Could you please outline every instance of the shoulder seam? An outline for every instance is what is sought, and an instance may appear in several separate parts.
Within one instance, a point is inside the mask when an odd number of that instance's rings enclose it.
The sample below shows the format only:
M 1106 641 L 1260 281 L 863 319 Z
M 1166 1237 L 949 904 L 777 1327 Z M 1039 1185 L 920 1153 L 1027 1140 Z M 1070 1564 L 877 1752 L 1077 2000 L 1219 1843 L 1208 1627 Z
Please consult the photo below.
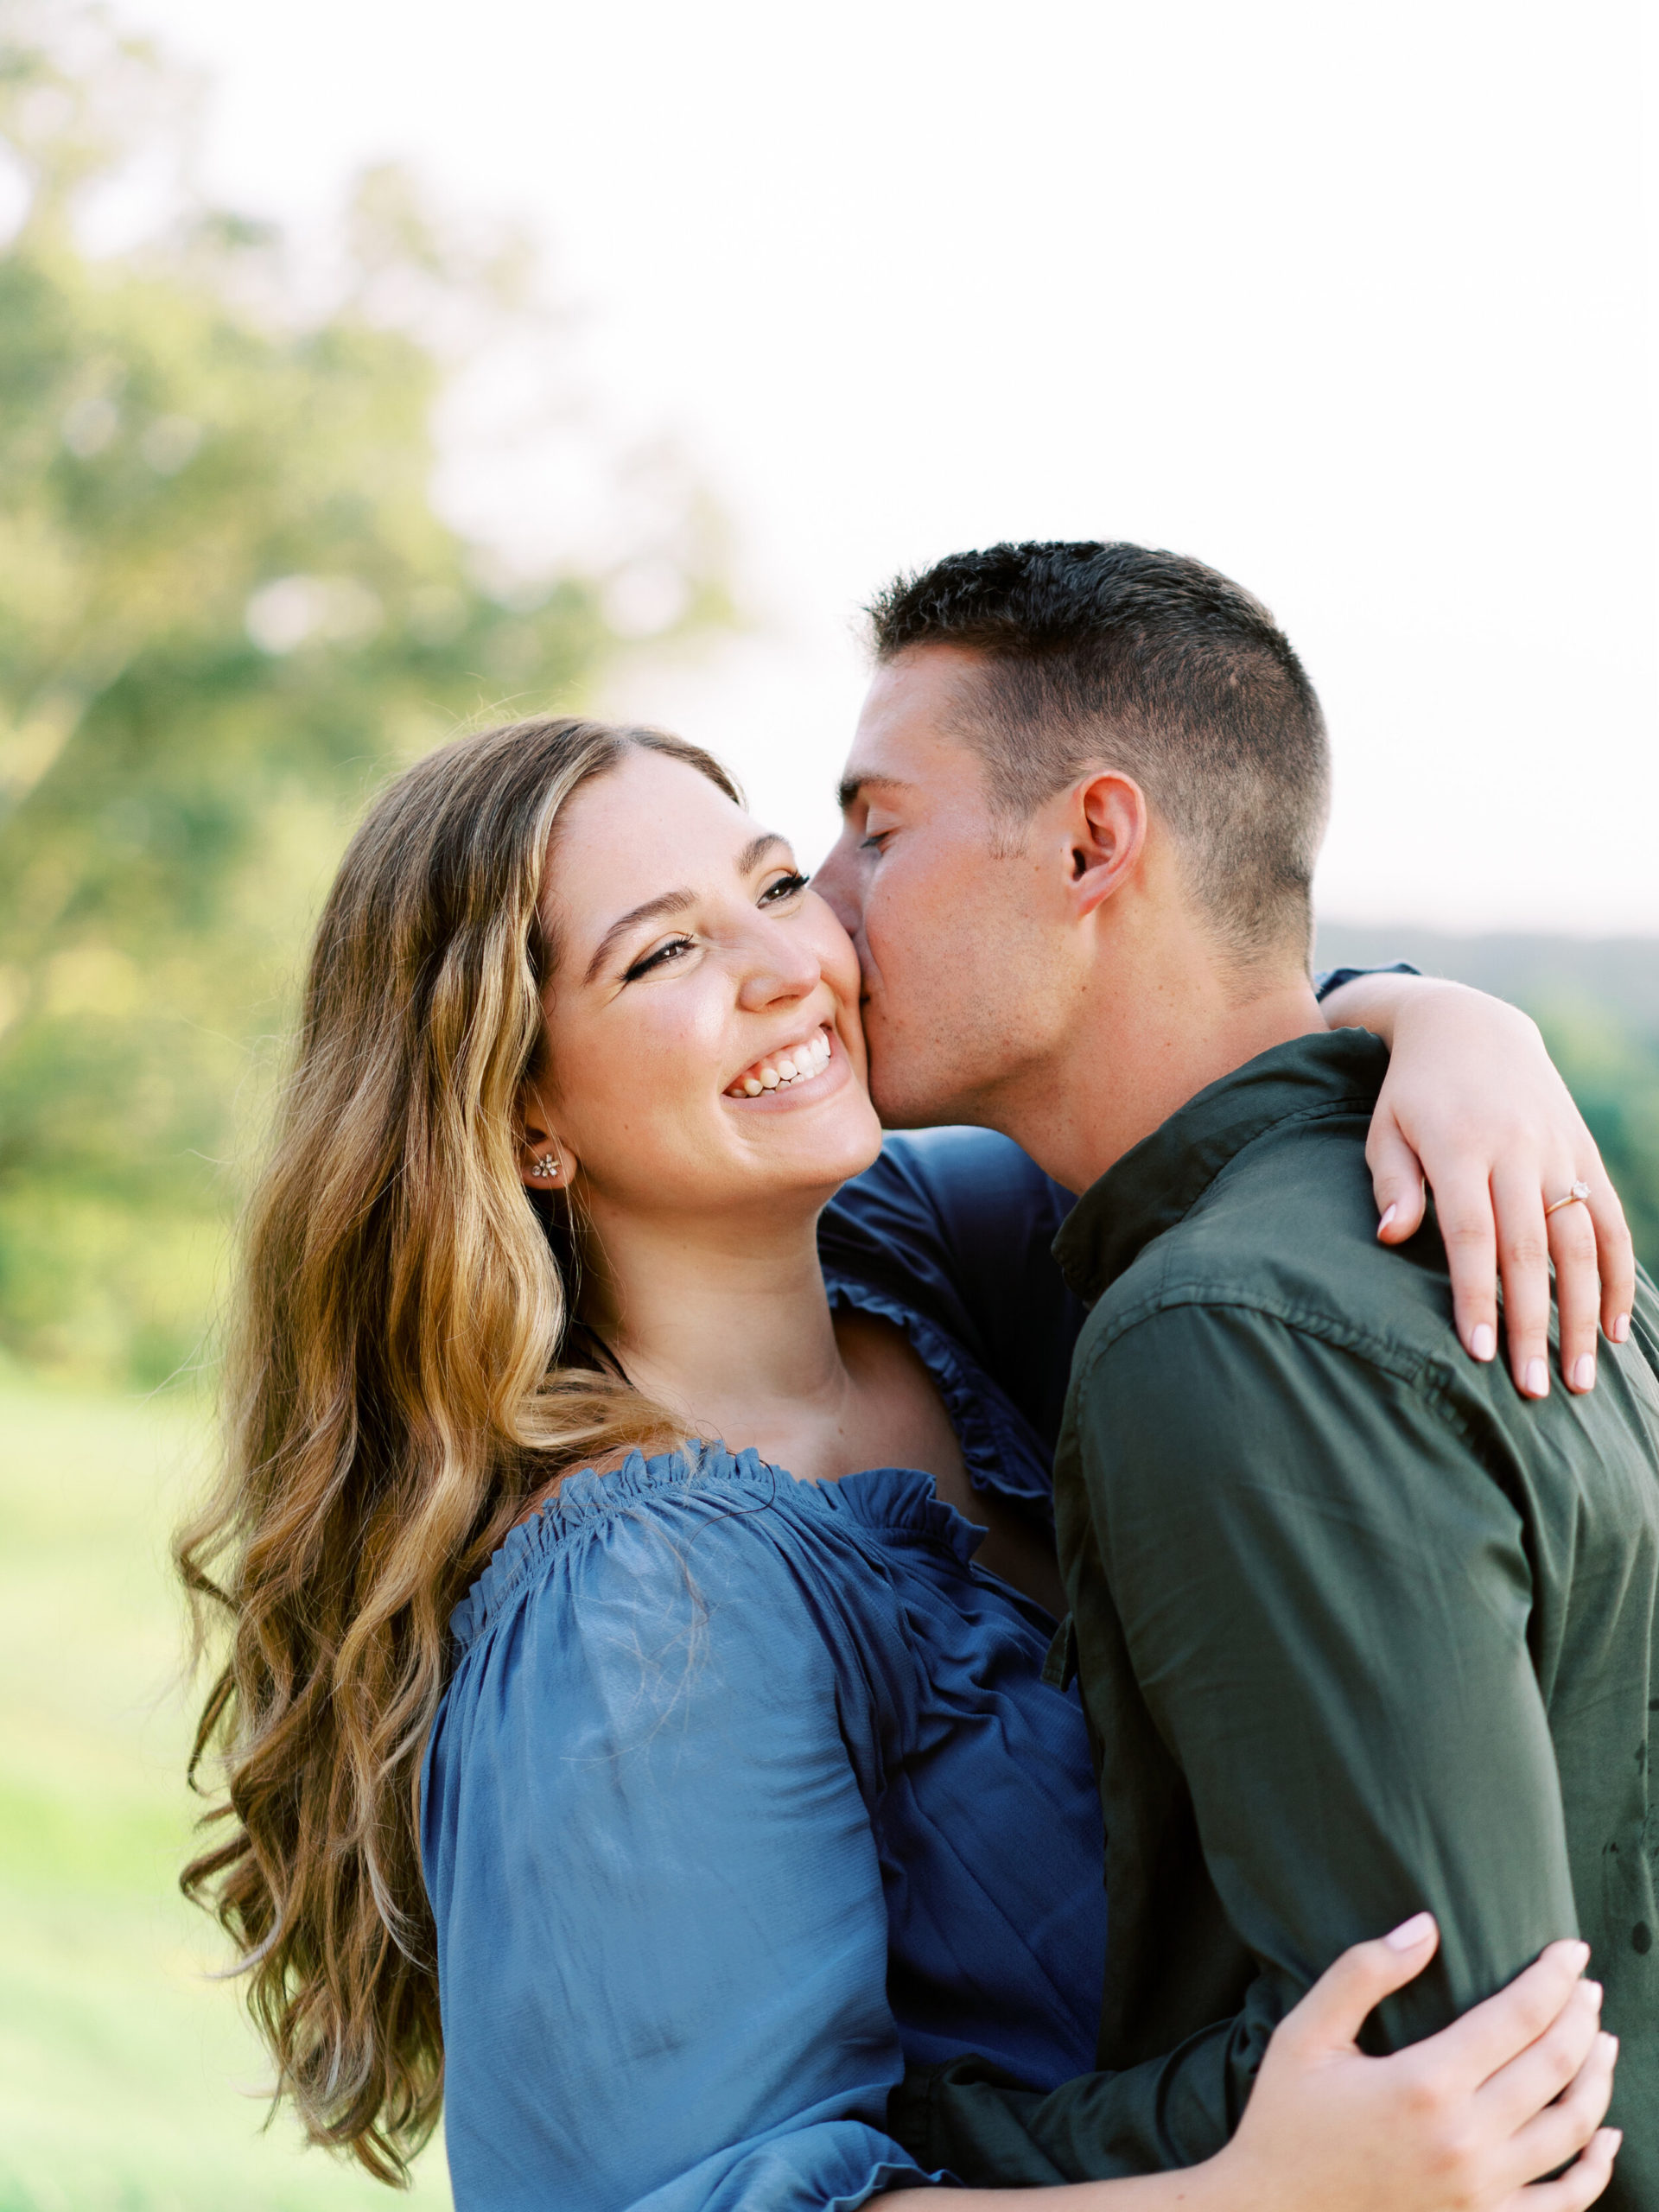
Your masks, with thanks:
M 1250 1313 L 1295 1335 L 1307 1337 L 1361 1360 L 1398 1382 L 1419 1389 L 1446 1422 L 1467 1438 L 1467 1422 L 1449 1398 L 1454 1375 L 1451 1363 L 1427 1352 L 1414 1351 L 1317 1309 L 1195 1284 L 1173 1292 L 1150 1294 L 1104 1329 L 1079 1369 L 1075 1381 L 1081 1385 L 1091 1376 L 1096 1366 L 1128 1336 L 1165 1313 L 1194 1306 L 1205 1311 Z

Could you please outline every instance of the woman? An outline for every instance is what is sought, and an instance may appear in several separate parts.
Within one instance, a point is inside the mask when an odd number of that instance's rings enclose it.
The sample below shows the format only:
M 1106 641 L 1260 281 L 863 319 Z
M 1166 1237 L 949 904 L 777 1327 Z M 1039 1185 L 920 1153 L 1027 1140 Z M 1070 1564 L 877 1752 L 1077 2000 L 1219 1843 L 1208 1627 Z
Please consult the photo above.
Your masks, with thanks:
M 198 1592 L 219 1557 L 235 1643 L 199 1732 L 228 1758 L 227 1834 L 187 1872 L 242 1949 L 255 2011 L 309 2131 L 389 2176 L 435 2120 L 444 2062 L 450 2162 L 460 2206 L 844 2204 L 926 2178 L 883 2130 L 886 2094 L 905 2064 L 972 2046 L 1039 2084 L 1090 2063 L 1103 1943 L 1097 1812 L 1077 1707 L 1040 1681 L 1053 1568 L 1030 1508 L 1043 1497 L 1044 1450 L 1033 1423 L 972 1355 L 971 1326 L 861 1268 L 849 1232 L 827 1296 L 814 1236 L 823 1205 L 881 1147 L 863 1082 L 856 963 L 845 935 L 706 754 L 653 733 L 543 721 L 467 739 L 421 763 L 376 803 L 344 862 L 321 923 L 280 1140 L 251 1214 L 226 1483 L 181 1556 Z M 1088 2186 L 1103 2212 L 1183 2203 L 1493 2205 L 1590 2145 L 1571 2173 L 1528 2199 L 1541 2212 L 1591 2202 L 1607 2178 L 1609 2050 L 1570 1945 L 1433 2042 L 1382 2062 L 1336 2057 L 1376 1999 L 1427 1962 L 1432 1933 L 1340 1961 L 1279 2037 L 1235 2144 L 1197 2173 Z M 927 1196 L 943 1170 L 918 1139 L 859 1217 L 887 1268 L 907 1239 L 920 1276 L 949 1268 L 952 1228 Z M 983 1572 L 963 1508 L 991 1526 Z

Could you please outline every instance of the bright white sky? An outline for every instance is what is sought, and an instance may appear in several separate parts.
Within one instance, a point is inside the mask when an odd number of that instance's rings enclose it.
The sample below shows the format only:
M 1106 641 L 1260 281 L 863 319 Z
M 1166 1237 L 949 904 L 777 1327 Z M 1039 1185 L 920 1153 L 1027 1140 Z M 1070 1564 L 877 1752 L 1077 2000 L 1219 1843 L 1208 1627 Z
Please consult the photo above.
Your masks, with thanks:
M 124 0 L 119 12 L 215 78 L 205 166 L 212 187 L 242 207 L 315 226 L 362 163 L 410 161 L 452 206 L 529 217 L 588 315 L 588 371 L 616 423 L 676 435 L 728 507 L 759 632 L 692 668 L 659 670 L 609 703 L 676 724 L 733 760 L 762 810 L 816 856 L 863 679 L 852 618 L 861 598 L 896 567 L 1001 537 L 1128 537 L 1199 554 L 1258 591 L 1289 630 L 1325 699 L 1338 751 L 1338 803 L 1320 883 L 1326 913 L 1480 927 L 1659 931 L 1659 530 L 1656 529 L 1659 72 L 1637 8 L 1611 0 L 1395 0 L 1384 10 L 1301 0 L 1146 1 L 779 0 L 285 0 L 280 10 L 208 0 Z M 450 503 L 499 535 L 536 537 L 545 486 L 468 483 L 464 462 L 450 471 Z

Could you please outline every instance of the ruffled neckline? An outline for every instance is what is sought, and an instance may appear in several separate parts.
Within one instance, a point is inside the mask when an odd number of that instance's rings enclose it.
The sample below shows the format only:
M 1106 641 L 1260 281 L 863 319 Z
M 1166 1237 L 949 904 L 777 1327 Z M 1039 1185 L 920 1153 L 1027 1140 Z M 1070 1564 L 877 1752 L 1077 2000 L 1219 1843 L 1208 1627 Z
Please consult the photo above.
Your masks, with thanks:
M 695 1440 L 677 1451 L 645 1457 L 634 1449 L 619 1468 L 601 1472 L 589 1466 L 565 1477 L 556 1497 L 512 1529 L 450 1616 L 449 1630 L 456 1646 L 464 1649 L 497 1615 L 537 1565 L 574 1541 L 584 1528 L 663 1491 L 721 1485 L 796 1506 L 836 1514 L 873 1531 L 903 1530 L 948 1549 L 963 1566 L 970 1563 L 986 1531 L 937 1496 L 931 1476 L 918 1469 L 887 1466 L 858 1471 L 826 1484 L 808 1482 L 763 1459 L 750 1447 L 733 1455 L 720 1440 Z
M 849 1305 L 876 1315 L 901 1329 L 931 1377 L 956 1433 L 970 1484 L 1048 1518 L 1052 1517 L 1048 1454 L 998 1385 L 946 1333 L 918 1309 L 850 1274 L 826 1266 L 823 1277 L 832 1309 Z

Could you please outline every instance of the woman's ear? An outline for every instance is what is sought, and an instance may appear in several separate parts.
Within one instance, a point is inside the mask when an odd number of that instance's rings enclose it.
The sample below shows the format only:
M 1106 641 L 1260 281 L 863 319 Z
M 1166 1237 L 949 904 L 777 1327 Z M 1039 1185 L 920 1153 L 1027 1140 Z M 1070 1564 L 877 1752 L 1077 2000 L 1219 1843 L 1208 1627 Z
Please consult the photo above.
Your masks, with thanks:
M 537 1095 L 528 1090 L 521 1098 L 521 1135 L 519 1146 L 519 1178 L 530 1190 L 549 1190 L 568 1186 L 574 1177 L 575 1163 L 567 1147 L 561 1142 Z
M 1116 771 L 1102 771 L 1075 788 L 1071 807 L 1071 860 L 1075 911 L 1080 915 L 1089 913 L 1125 881 L 1140 861 L 1147 839 L 1147 806 L 1144 792 L 1137 782 Z

